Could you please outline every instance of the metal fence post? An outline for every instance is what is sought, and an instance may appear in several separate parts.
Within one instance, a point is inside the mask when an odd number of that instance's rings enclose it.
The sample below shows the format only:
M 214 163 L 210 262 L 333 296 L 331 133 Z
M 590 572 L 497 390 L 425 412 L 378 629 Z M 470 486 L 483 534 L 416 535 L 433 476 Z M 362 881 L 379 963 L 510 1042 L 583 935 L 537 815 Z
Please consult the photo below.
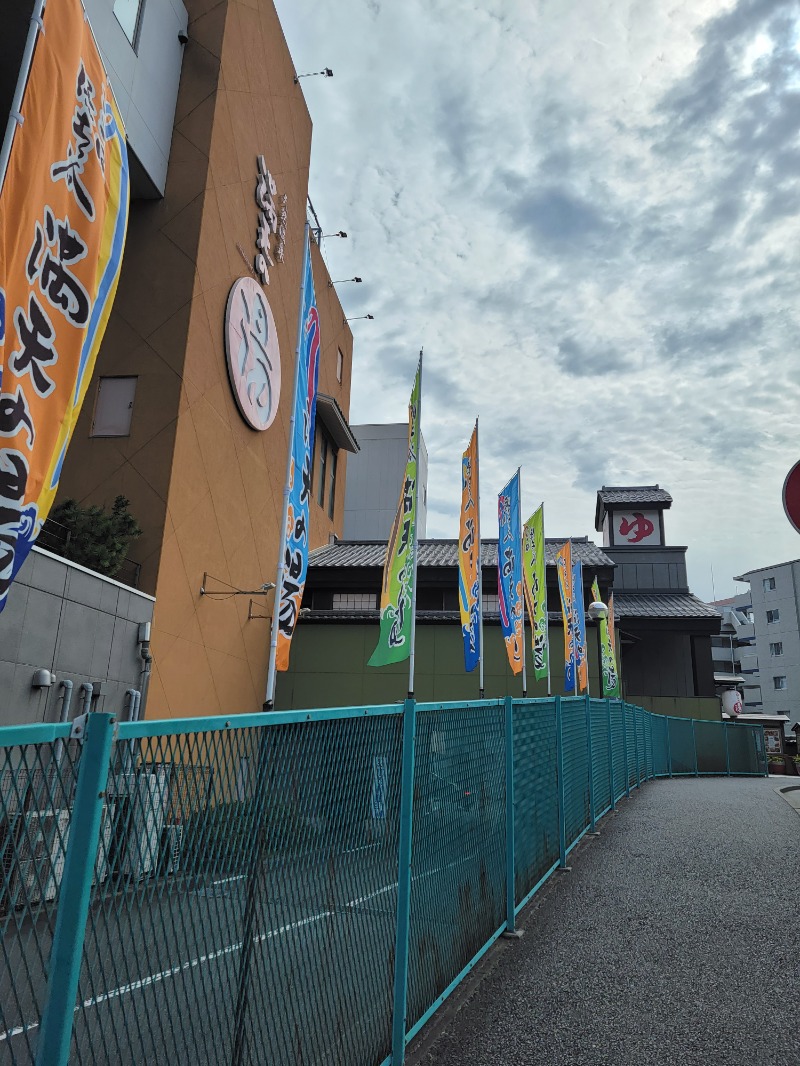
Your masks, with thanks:
M 410 911 L 415 747 L 416 723 L 416 702 L 412 699 L 407 699 L 404 704 L 401 790 L 398 857 L 398 885 L 392 1030 L 392 1066 L 401 1066 L 405 1057 Z
M 666 716 L 666 741 L 667 763 L 668 775 L 671 779 L 673 776 L 671 753 L 671 716 Z
M 652 781 L 655 777 L 655 753 L 654 740 L 653 719 L 654 715 L 653 712 L 648 712 L 650 731 L 650 772 L 649 777 Z
M 513 699 L 507 695 L 505 699 L 505 759 L 506 781 L 506 924 L 505 935 L 516 936 L 515 925 L 515 809 L 514 786 L 514 748 L 513 725 Z
M 99 843 L 103 802 L 109 772 L 115 715 L 97 712 L 88 715 L 75 792 L 49 965 L 46 998 L 38 1044 L 36 1066 L 64 1066 L 68 1061 L 92 885 Z
M 623 728 L 622 727 L 625 768 L 625 794 L 629 799 L 630 793 L 630 776 L 628 758 L 627 727 L 627 704 L 623 701 L 621 704 Z
M 730 765 L 729 736 L 728 737 L 729 723 L 722 723 L 724 732 L 726 760 L 726 772 L 727 776 L 731 776 Z
M 692 734 L 694 754 L 695 768 L 694 776 L 699 776 L 697 747 L 696 740 L 696 735 L 695 720 L 691 718 L 692 730 Z
M 566 841 L 565 808 L 564 768 L 563 749 L 563 731 L 561 697 L 555 695 L 556 734 L 557 756 L 558 791 L 559 846 L 559 865 L 562 869 L 566 868 Z
M 591 730 L 591 700 L 588 694 L 585 699 L 587 742 L 587 752 L 589 795 L 590 831 L 594 834 L 596 825 L 596 818 L 594 794 L 593 765 L 593 750 Z
M 609 760 L 609 776 L 611 796 L 611 806 L 612 810 L 616 809 L 615 787 L 613 759 L 613 738 L 611 712 L 611 700 L 606 698 Z
M 636 706 L 632 706 L 633 715 L 634 733 L 635 764 L 636 772 L 636 787 L 639 788 L 641 779 L 639 757 L 638 732 L 637 710 Z

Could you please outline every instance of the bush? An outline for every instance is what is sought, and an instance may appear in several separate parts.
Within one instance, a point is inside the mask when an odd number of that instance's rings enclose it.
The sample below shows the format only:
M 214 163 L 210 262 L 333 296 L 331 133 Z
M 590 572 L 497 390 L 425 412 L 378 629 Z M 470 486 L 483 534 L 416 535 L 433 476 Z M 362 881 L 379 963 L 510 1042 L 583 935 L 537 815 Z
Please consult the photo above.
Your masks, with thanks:
M 99 506 L 80 507 L 74 499 L 67 499 L 52 510 L 50 517 L 69 531 L 69 539 L 60 552 L 62 556 L 108 577 L 113 577 L 126 560 L 130 543 L 141 535 L 142 530 L 128 510 L 129 500 L 122 495 L 117 495 L 110 512 Z

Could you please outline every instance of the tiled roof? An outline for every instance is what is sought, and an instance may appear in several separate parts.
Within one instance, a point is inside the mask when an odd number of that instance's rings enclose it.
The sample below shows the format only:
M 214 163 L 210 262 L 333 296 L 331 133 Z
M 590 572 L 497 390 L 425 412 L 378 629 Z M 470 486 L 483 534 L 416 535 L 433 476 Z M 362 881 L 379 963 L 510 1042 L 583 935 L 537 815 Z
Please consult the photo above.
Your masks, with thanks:
M 719 612 L 712 606 L 705 603 L 691 593 L 662 594 L 646 595 L 614 592 L 614 608 L 616 617 L 623 618 L 720 618 Z
M 669 508 L 673 501 L 671 496 L 668 492 L 657 485 L 651 486 L 604 486 L 597 492 L 596 515 L 595 527 L 598 531 L 602 529 L 602 522 L 609 505 L 620 506 L 639 506 L 656 505 Z
M 341 541 L 318 548 L 309 554 L 309 567 L 383 567 L 386 551 L 386 541 Z M 419 567 L 456 567 L 458 563 L 457 539 L 430 539 L 420 541 Z M 614 563 L 599 547 L 585 537 L 572 538 L 573 557 L 591 567 L 614 567 Z M 481 561 L 483 566 L 497 566 L 497 540 L 483 539 L 481 545 Z M 566 539 L 546 538 L 545 551 L 548 565 L 555 565 L 555 555 Z

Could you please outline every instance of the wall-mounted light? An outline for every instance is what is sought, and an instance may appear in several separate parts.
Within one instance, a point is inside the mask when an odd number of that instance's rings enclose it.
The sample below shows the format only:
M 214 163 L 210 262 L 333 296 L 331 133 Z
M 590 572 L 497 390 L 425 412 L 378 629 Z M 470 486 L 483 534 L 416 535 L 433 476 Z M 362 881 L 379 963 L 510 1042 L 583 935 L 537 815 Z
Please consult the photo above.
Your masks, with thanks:
M 333 71 L 327 67 L 320 71 L 314 72 L 294 76 L 294 82 L 296 85 L 301 78 L 313 76 L 323 76 L 327 78 L 333 77 Z
M 355 276 L 355 277 L 347 279 L 341 279 L 334 281 L 328 281 L 328 287 L 332 287 L 336 285 L 347 283 L 362 283 L 362 277 Z
M 348 234 L 344 231 L 337 231 L 339 232 L 328 234 L 320 234 L 320 239 L 325 239 L 330 237 L 347 238 Z
M 373 320 L 374 316 L 371 314 L 367 314 L 362 316 L 357 316 L 350 318 L 343 318 L 343 323 L 347 323 L 363 319 Z

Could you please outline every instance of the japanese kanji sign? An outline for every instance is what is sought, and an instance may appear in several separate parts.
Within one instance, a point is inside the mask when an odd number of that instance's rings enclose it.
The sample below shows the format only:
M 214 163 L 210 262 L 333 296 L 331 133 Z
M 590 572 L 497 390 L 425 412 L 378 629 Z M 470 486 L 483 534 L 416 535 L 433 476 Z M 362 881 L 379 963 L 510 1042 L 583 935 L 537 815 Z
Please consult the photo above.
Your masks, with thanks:
M 480 533 L 478 481 L 478 441 L 476 424 L 468 447 L 462 456 L 462 496 L 458 555 L 459 561 L 459 604 L 464 645 L 465 665 L 467 672 L 471 672 L 480 661 L 482 632 L 481 627 Z
M 256 430 L 266 430 L 273 422 L 277 413 L 281 387 L 281 364 L 276 325 L 272 311 L 262 288 L 254 278 L 242 277 L 233 284 L 227 300 L 225 323 L 225 341 L 228 372 L 236 402 L 243 417 L 249 426 Z
M 0 611 L 5 604 L 9 587 L 31 549 L 55 496 L 64 458 L 88 385 L 116 292 L 127 227 L 129 196 L 128 168 L 124 127 L 80 0 L 61 0 L 47 5 L 22 104 L 23 123 L 17 129 L 0 203 Z
M 308 566 L 309 538 L 309 505 L 311 490 L 320 345 L 320 326 L 314 287 L 308 235 L 306 231 L 304 254 L 301 331 L 296 371 L 294 422 L 288 445 L 291 450 L 283 578 L 277 591 L 279 616 L 277 638 L 276 666 L 279 671 L 288 671 L 291 641 L 299 615 Z
M 543 504 L 525 523 L 523 534 L 523 577 L 525 598 L 532 630 L 532 642 L 534 673 L 536 680 L 543 680 L 549 677 L 549 642 L 547 608 L 544 523 L 543 516 Z
M 421 363 L 419 364 L 409 404 L 408 456 L 396 514 L 388 543 L 383 575 L 380 616 L 380 638 L 367 665 L 376 667 L 407 660 L 411 654 L 415 571 L 415 554 L 417 550 L 417 487 L 420 432 L 420 417 Z
M 499 528 L 498 551 L 498 592 L 501 628 L 511 669 L 514 675 L 522 673 L 525 650 L 523 644 L 523 592 L 519 470 L 498 496 L 498 520 Z

